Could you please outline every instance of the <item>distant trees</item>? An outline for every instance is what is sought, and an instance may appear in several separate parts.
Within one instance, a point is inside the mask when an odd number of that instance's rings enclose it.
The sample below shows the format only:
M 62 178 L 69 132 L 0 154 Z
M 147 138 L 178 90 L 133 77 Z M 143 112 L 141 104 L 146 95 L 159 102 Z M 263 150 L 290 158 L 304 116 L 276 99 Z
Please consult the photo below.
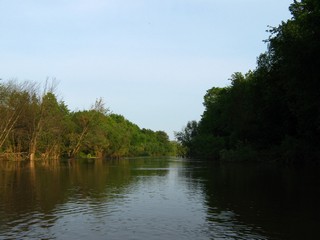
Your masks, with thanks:
M 197 134 L 190 134 L 190 123 L 180 132 L 176 133 L 177 140 L 188 149 L 189 156 L 198 156 L 217 159 L 240 160 L 256 160 L 266 158 L 301 161 L 320 158 L 320 74 L 319 70 L 320 62 L 320 2 L 316 0 L 293 1 L 289 9 L 292 14 L 292 18 L 278 26 L 270 29 L 270 36 L 268 40 L 268 51 L 260 55 L 257 61 L 257 67 L 254 71 L 250 71 L 246 74 L 236 73 L 231 76 L 231 85 L 220 89 L 215 87 L 208 90 L 204 98 L 205 110 L 200 121 L 192 124 L 192 132 Z
M 28 159 L 33 160 L 37 159 L 50 160 L 58 159 L 62 157 L 73 158 L 79 157 L 118 158 L 126 156 L 158 156 L 174 154 L 174 144 L 170 142 L 167 134 L 161 131 L 155 132 L 151 130 L 141 129 L 120 115 L 110 113 L 103 103 L 102 99 L 98 99 L 92 107 L 88 110 L 72 112 L 68 109 L 64 102 L 58 100 L 54 92 L 54 88 L 46 83 L 42 91 L 39 84 L 32 82 L 27 82 L 19 83 L 16 81 L 0 82 L 0 158 L 13 159 L 17 160 L 22 159 Z

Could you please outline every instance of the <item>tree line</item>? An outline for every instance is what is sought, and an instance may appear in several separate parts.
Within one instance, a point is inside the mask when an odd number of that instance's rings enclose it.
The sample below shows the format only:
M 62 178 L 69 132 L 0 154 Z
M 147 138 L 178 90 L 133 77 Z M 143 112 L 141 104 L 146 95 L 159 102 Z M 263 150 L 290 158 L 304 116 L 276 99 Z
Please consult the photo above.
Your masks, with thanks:
M 174 154 L 175 148 L 175 144 L 169 140 L 168 135 L 163 131 L 153 131 L 149 129 L 140 128 L 135 124 L 131 122 L 121 115 L 111 113 L 105 105 L 102 99 L 97 99 L 91 108 L 87 110 L 77 111 L 70 111 L 67 106 L 63 101 L 59 101 L 55 93 L 56 84 L 47 82 L 43 87 L 38 83 L 29 81 L 19 82 L 12 80 L 0 82 L 0 159 L 12 159 L 16 160 L 29 159 L 31 160 L 42 159 L 50 160 L 64 158 L 92 157 L 101 158 L 115 158 L 137 156 L 161 156 Z
M 200 121 L 189 121 L 183 130 L 176 133 L 176 137 L 183 147 L 183 155 L 194 157 L 202 157 L 214 159 L 237 160 L 259 160 L 268 159 L 290 161 L 320 160 L 320 18 L 320 0 L 302 0 L 293 2 L 289 8 L 292 15 L 291 19 L 281 23 L 278 27 L 270 27 L 269 31 L 270 35 L 266 42 L 268 47 L 266 52 L 261 54 L 257 59 L 257 68 L 244 74 L 236 72 L 231 77 L 231 85 L 222 88 L 214 87 L 208 90 L 204 97 L 204 111 Z

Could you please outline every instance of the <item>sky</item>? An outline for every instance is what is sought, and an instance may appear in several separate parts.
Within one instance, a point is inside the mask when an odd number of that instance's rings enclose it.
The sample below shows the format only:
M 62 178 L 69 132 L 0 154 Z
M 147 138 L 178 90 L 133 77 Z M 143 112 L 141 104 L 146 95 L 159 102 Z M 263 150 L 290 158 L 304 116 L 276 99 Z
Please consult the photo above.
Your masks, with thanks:
M 288 7 L 294 0 L 53 0 L 0 0 L 0 78 L 4 80 L 16 79 L 21 82 L 26 80 L 44 82 L 48 79 L 55 79 L 58 84 L 56 92 L 59 98 L 65 102 L 72 111 L 87 109 L 99 98 L 103 99 L 106 105 L 113 113 L 120 114 L 141 128 L 165 131 L 174 140 L 174 131 L 180 131 L 191 120 L 200 120 L 203 109 L 203 97 L 207 90 L 213 87 L 223 87 L 230 84 L 229 79 L 234 72 L 245 72 L 255 69 L 257 57 L 268 49 L 263 41 L 269 37 L 268 26 L 277 26 L 291 17 Z

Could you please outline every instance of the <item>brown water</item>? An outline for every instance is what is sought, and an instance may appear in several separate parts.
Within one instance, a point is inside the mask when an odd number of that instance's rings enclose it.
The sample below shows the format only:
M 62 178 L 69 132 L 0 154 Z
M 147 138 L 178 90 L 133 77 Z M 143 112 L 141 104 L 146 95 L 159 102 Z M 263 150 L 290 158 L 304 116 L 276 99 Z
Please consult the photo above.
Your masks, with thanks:
M 157 158 L 150 159 L 142 158 L 113 161 L 90 160 L 84 161 L 67 161 L 52 163 L 39 162 L 32 164 L 25 162 L 0 162 L 0 239 L 152 239 L 302 239 L 320 239 L 320 191 L 319 168 L 278 166 L 263 164 L 209 164 L 199 161 L 189 161 L 177 158 Z

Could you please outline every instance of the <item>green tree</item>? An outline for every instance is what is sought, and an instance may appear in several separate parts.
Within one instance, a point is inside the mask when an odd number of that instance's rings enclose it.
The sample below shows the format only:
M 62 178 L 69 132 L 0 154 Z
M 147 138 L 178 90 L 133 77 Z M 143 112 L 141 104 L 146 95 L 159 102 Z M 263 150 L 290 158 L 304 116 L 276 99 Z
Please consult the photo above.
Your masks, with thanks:
M 194 156 L 196 151 L 195 144 L 194 144 L 196 136 L 198 135 L 198 122 L 194 120 L 193 121 L 189 121 L 186 126 L 187 127 L 184 127 L 182 131 L 178 132 L 175 132 L 175 137 L 177 140 L 179 142 L 185 147 L 186 151 L 186 156 L 189 157 Z
M 301 155 L 318 152 L 316 155 L 319 155 L 320 133 L 319 122 L 320 124 L 320 76 L 319 72 L 320 58 L 320 2 L 315 0 L 303 0 L 299 2 L 295 1 L 289 8 L 292 14 L 292 19 L 282 23 L 279 27 L 270 29 L 271 35 L 269 39 L 269 53 L 272 57 L 272 70 L 278 74 L 279 78 L 279 84 L 283 89 L 288 111 L 292 120 L 290 126 L 295 130 L 287 134 L 290 138 L 294 138 L 298 140 L 302 149 Z
M 48 92 L 43 98 L 42 103 L 44 111 L 43 116 L 43 128 L 41 133 L 39 137 L 39 151 L 41 155 L 41 158 L 48 159 L 59 159 L 62 153 L 64 147 L 63 146 L 65 142 L 64 136 L 67 134 L 67 116 L 69 113 L 69 111 L 63 102 L 59 103 L 56 97 L 52 92 Z
M 276 27 L 270 29 L 270 36 L 268 40 L 268 50 L 259 56 L 256 69 L 245 74 L 236 73 L 231 76 L 231 85 L 224 88 L 210 88 L 204 97 L 205 110 L 199 123 L 192 128 L 190 124 L 176 136 L 183 146 L 187 147 L 190 155 L 197 156 L 214 157 L 243 155 L 247 157 L 252 153 L 251 158 L 259 158 L 265 154 L 273 158 L 292 159 L 300 159 L 320 158 L 320 74 L 318 70 L 320 63 L 320 2 L 315 0 L 293 1 L 289 8 L 292 14 L 292 18 Z

